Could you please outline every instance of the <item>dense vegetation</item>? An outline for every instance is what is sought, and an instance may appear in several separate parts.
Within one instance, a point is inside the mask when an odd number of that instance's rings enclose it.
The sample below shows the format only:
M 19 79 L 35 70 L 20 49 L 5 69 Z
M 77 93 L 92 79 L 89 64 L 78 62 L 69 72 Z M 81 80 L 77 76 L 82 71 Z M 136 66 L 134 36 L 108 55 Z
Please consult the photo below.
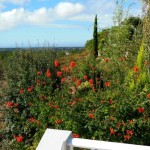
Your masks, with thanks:
M 135 17 L 128 17 L 117 26 L 114 26 L 108 29 L 105 29 L 98 33 L 98 38 L 99 56 L 93 59 L 90 52 L 94 50 L 93 45 L 93 38 L 85 44 L 85 50 L 80 53 L 75 52 L 68 56 L 64 56 L 64 53 L 52 51 L 35 51 L 31 50 L 25 51 L 15 51 L 10 55 L 1 59 L 3 78 L 7 83 L 7 87 L 5 90 L 5 94 L 1 95 L 3 105 L 5 121 L 5 127 L 0 136 L 1 144 L 2 149 L 23 150 L 34 150 L 46 129 L 47 128 L 63 129 L 73 131 L 73 136 L 83 138 L 103 140 L 146 145 L 150 145 L 150 125 L 150 80 L 149 71 L 150 63 L 148 55 L 148 50 L 149 44 L 145 42 L 146 36 L 143 29 L 145 27 L 143 19 Z

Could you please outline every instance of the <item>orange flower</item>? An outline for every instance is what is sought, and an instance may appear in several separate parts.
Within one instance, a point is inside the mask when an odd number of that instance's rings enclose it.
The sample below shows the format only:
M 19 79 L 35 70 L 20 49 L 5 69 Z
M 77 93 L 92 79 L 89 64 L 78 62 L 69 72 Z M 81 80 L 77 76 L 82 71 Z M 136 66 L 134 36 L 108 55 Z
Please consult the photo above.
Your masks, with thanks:
M 140 107 L 139 106 L 138 111 L 139 113 L 143 113 L 144 112 L 144 108 Z
M 24 140 L 23 136 L 15 136 L 16 141 L 19 143 L 23 142 L 23 138 Z
M 58 71 L 57 74 L 58 77 L 61 77 L 62 76 L 62 72 L 60 71 Z
M 79 135 L 74 133 L 73 135 L 72 133 L 72 137 L 75 138 L 79 138 Z
M 128 135 L 124 135 L 124 139 L 126 140 L 130 140 L 131 136 Z
M 95 118 L 94 114 L 90 113 L 88 115 L 89 118 L 94 119 Z
M 75 61 L 71 61 L 70 64 L 70 65 L 71 68 L 75 67 L 76 64 Z
M 137 73 L 138 73 L 139 69 L 137 66 L 134 66 L 134 72 Z
M 54 63 L 55 67 L 59 67 L 60 63 L 58 60 L 55 60 Z
M 57 124 L 61 124 L 62 120 L 56 120 L 55 123 Z
M 49 79 L 52 75 L 49 69 L 46 71 L 46 75 Z
M 115 132 L 113 128 L 110 128 L 110 135 L 115 134 Z
M 105 82 L 105 86 L 108 87 L 111 85 L 111 82 L 107 81 L 109 82 Z
M 131 130 L 126 130 L 126 133 L 129 135 L 133 135 L 133 131 Z
M 150 94 L 147 94 L 147 98 L 150 99 Z

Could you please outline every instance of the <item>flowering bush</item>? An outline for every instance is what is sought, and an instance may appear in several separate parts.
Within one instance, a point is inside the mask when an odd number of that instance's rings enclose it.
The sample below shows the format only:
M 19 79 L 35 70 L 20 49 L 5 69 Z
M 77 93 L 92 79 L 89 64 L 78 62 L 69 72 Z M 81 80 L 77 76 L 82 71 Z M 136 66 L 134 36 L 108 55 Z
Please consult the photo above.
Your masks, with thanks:
M 139 81 L 134 77 L 139 73 L 138 66 L 130 68 L 127 68 L 126 60 L 121 61 L 107 58 L 107 60 L 96 60 L 96 65 L 86 60 L 79 62 L 72 60 L 68 63 L 62 65 L 58 58 L 52 57 L 45 55 L 36 56 L 36 54 L 29 55 L 29 52 L 17 52 L 12 58 L 11 62 L 8 66 L 7 73 L 9 88 L 7 95 L 4 99 L 7 108 L 5 113 L 7 126 L 3 137 L 14 143 L 10 146 L 17 149 L 35 149 L 46 128 L 51 128 L 69 130 L 73 130 L 73 137 L 78 138 L 78 137 L 110 141 L 149 145 L 149 118 L 150 112 L 148 111 L 150 106 L 149 100 L 150 98 L 149 78 L 147 74 L 146 84 L 144 86 L 139 83 L 135 88 L 131 90 L 127 78 L 134 80 L 135 84 Z M 128 77 L 128 70 L 132 70 L 132 76 Z M 40 61 L 42 56 L 44 60 Z

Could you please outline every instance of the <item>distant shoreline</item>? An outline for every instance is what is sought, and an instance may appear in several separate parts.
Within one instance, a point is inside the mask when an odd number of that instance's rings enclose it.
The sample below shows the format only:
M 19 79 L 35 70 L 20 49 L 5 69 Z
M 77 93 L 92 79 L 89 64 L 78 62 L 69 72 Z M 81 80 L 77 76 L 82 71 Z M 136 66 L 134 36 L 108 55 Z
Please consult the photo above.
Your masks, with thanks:
M 13 48 L 0 48 L 0 51 L 7 51 L 22 50 L 31 50 L 29 49 L 36 50 L 81 50 L 85 47 L 22 47 L 24 48 L 20 47 L 13 47 L 15 48 L 11 47 Z

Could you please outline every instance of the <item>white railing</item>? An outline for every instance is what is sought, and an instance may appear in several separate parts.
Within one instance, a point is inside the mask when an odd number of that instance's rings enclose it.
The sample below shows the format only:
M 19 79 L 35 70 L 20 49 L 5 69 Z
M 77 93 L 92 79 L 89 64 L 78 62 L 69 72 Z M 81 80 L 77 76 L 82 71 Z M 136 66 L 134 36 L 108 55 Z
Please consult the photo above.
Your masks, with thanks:
M 91 140 L 78 138 L 72 138 L 72 133 L 71 131 L 59 130 L 51 129 L 47 129 L 44 134 L 36 150 L 73 150 L 74 148 L 74 147 L 90 149 L 91 150 L 150 150 L 150 147 L 148 146 L 137 145 L 131 144 L 120 143 L 112 142 L 108 142 L 95 140 Z

